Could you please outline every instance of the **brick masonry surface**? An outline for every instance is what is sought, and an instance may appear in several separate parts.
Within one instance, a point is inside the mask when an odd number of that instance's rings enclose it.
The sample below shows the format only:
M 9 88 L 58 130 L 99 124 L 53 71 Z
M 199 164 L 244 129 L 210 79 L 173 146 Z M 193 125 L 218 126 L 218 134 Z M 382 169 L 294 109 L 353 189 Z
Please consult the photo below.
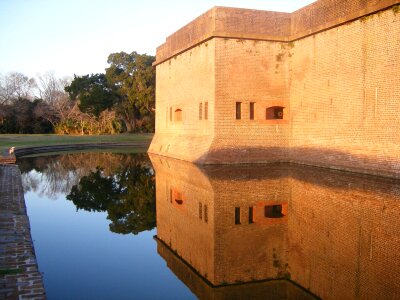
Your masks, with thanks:
M 267 299 L 286 299 L 307 300 L 318 299 L 290 281 L 284 280 L 270 280 L 244 284 L 225 285 L 216 287 L 211 284 L 200 275 L 168 246 L 156 237 L 158 254 L 164 259 L 169 269 L 200 299 L 211 299 L 216 300 L 221 299 Z
M 31 237 L 29 220 L 26 210 L 20 172 L 17 166 L 12 166 L 0 165 L 0 273 L 0 299 L 46 299 L 45 290 L 43 285 L 42 276 L 38 269 L 33 243 Z
M 227 165 L 199 166 L 180 160 L 152 155 L 150 157 L 156 172 L 157 230 L 157 238 L 163 242 L 158 249 L 170 268 L 198 295 L 218 295 L 222 290 L 216 291 L 208 286 L 222 286 L 268 279 L 288 279 L 323 299 L 397 299 L 400 294 L 400 262 L 397 255 L 400 244 L 400 181 L 391 179 L 320 168 L 286 164 L 240 165 Z M 275 218 L 266 218 L 264 208 L 273 205 L 282 206 L 282 216 Z M 165 250 L 165 245 L 196 272 L 189 272 L 188 267 L 177 261 Z M 254 286 L 255 290 L 267 288 L 261 284 Z M 196 277 L 194 273 L 200 274 L 202 280 Z M 288 299 L 303 299 L 298 297 Z
M 203 164 L 250 163 L 285 161 L 395 177 L 400 177 L 400 34 L 400 0 L 366 1 L 362 0 L 320 0 L 291 14 L 219 7 L 215 7 L 167 38 L 166 43 L 157 50 L 156 132 L 148 152 Z M 283 108 L 283 119 L 268 119 L 266 111 L 274 106 Z M 206 102 L 208 106 L 206 119 L 204 108 Z M 239 104 L 240 110 L 238 119 L 236 110 Z M 255 114 L 250 118 L 252 108 Z

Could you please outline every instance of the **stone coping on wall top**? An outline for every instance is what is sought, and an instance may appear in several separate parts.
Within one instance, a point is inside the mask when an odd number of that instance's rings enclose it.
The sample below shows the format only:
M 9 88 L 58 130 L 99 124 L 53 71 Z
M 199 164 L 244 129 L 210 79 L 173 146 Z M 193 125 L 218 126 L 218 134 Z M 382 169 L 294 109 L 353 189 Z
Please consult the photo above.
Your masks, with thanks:
M 184 48 L 173 51 L 167 56 L 161 59 L 160 60 L 157 56 L 155 61 L 152 66 L 156 66 L 168 60 L 173 57 L 189 50 L 213 38 L 220 38 L 239 39 L 258 40 L 263 41 L 286 42 L 290 42 L 289 37 L 283 37 L 274 35 L 262 34 L 249 33 L 239 32 L 212 31 L 212 32 L 206 34 L 199 38 L 194 40 Z
M 295 34 L 292 33 L 288 41 L 295 41 L 320 32 L 342 25 L 345 23 L 351 22 L 361 18 L 362 17 L 382 11 L 387 9 L 395 5 L 400 3 L 400 0 L 381 0 L 377 5 L 368 6 L 363 9 L 343 16 L 333 21 L 327 22 L 319 26 L 313 27 Z
M 167 38 L 165 43 L 157 48 L 156 61 L 152 64 L 156 66 L 175 56 L 180 54 L 212 38 L 218 37 L 269 41 L 282 42 L 292 42 L 323 31 L 342 25 L 342 24 L 354 21 L 360 18 L 389 8 L 400 3 L 400 0 L 382 0 L 375 4 L 371 4 L 366 1 L 363 9 L 345 14 L 332 21 L 325 21 L 320 25 L 315 26 L 311 24 L 298 32 L 294 33 L 297 20 L 301 20 L 301 14 L 305 15 L 310 14 L 309 22 L 312 22 L 311 14 L 317 7 L 321 0 L 320 0 L 287 15 L 291 15 L 290 23 L 291 29 L 289 35 L 283 35 L 278 32 L 275 34 L 266 34 L 242 31 L 233 32 L 216 30 L 216 15 L 215 10 L 229 9 L 247 12 L 251 11 L 260 12 L 256 10 L 236 8 L 220 7 L 218 6 L 214 7 L 174 33 Z M 190 28 L 197 28 L 197 31 L 204 31 L 196 38 L 192 39 L 191 34 L 194 30 Z M 196 26 L 199 22 L 208 24 L 206 25 L 212 29 L 203 28 L 199 29 Z M 282 14 L 286 13 L 282 13 L 265 11 L 267 13 L 271 13 L 271 16 L 274 17 L 273 13 Z M 208 15 L 212 15 L 212 20 L 205 20 Z M 345 2 L 349 0 L 337 0 Z M 223 22 L 219 18 L 218 22 Z M 225 23 L 230 22 L 225 19 Z

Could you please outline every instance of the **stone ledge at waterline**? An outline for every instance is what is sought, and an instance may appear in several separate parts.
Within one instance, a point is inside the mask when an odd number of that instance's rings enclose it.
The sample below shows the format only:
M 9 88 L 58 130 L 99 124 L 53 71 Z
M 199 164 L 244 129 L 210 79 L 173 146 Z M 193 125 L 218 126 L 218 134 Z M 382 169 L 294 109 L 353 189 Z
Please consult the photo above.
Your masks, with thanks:
M 0 165 L 0 299 L 46 299 L 45 290 L 43 284 L 43 279 L 38 267 L 30 231 L 30 224 L 26 209 L 21 179 L 21 175 L 17 166 L 10 166 Z
M 15 156 L 19 157 L 29 155 L 41 153 L 55 152 L 66 151 L 85 150 L 100 149 L 126 148 L 146 148 L 149 146 L 149 142 L 144 142 L 114 143 L 106 142 L 108 143 L 84 143 L 80 144 L 56 145 L 43 146 L 27 147 L 15 148 Z

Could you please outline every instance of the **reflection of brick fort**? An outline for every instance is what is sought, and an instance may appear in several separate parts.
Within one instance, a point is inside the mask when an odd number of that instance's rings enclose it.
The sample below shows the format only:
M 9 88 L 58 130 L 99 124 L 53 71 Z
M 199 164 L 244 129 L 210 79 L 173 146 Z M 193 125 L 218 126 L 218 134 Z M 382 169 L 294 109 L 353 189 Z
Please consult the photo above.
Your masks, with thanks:
M 397 255 L 400 244 L 400 186 L 390 181 L 313 168 L 301 168 L 288 165 L 265 165 L 255 169 L 247 166 L 236 167 L 218 166 L 199 168 L 192 164 L 152 155 L 151 159 L 156 171 L 157 199 L 157 236 L 162 242 L 160 252 L 168 262 L 170 267 L 180 274 L 185 274 L 184 265 L 171 258 L 171 250 L 199 274 L 183 280 L 197 295 L 209 295 L 218 292 L 209 287 L 271 279 L 289 279 L 324 299 L 395 299 L 400 293 L 400 265 Z M 273 206 L 281 208 L 271 214 Z M 261 285 L 261 289 L 268 287 Z
M 320 0 L 291 14 L 265 11 L 216 7 L 208 11 L 167 38 L 166 42 L 157 49 L 157 92 L 156 132 L 149 152 L 203 164 L 247 162 L 289 161 L 400 176 L 400 84 L 400 0 Z

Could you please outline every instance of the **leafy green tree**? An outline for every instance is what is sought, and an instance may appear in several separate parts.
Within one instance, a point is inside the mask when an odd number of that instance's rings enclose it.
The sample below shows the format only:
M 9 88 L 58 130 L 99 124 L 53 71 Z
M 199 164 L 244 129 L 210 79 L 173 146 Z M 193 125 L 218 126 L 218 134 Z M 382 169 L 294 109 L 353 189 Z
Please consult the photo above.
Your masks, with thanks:
M 110 54 L 107 62 L 111 65 L 106 70 L 106 76 L 109 83 L 117 90 L 119 97 L 119 101 L 116 108 L 118 113 L 124 121 L 128 131 L 133 131 L 147 124 L 150 130 L 154 130 L 155 85 L 155 70 L 152 64 L 156 57 L 145 54 L 119 52 Z
M 81 77 L 74 75 L 74 78 L 70 85 L 65 87 L 65 90 L 69 95 L 72 100 L 79 100 L 79 109 L 83 112 L 92 114 L 98 117 L 102 111 L 106 110 L 111 108 L 116 100 L 117 100 L 117 96 L 112 89 L 108 84 L 106 78 L 104 74 L 93 74 L 91 75 L 86 75 Z

